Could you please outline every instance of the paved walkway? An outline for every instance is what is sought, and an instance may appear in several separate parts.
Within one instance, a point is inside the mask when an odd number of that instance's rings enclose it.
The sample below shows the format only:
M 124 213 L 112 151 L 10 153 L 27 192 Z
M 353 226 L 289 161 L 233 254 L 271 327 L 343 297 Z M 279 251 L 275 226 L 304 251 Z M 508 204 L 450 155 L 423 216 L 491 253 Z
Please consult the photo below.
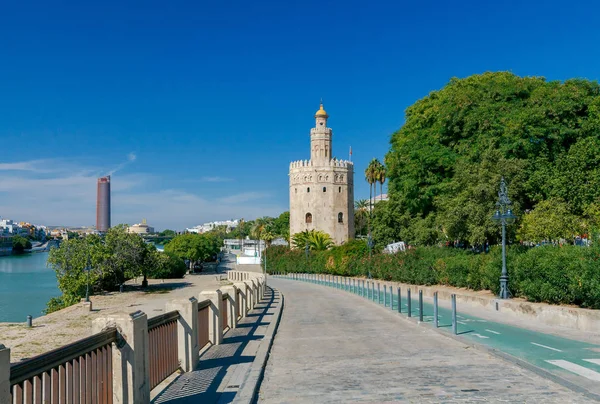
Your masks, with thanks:
M 587 398 L 515 365 L 469 347 L 423 326 L 418 326 L 400 318 L 388 308 L 375 305 L 356 295 L 327 287 L 295 281 L 270 278 L 269 284 L 280 290 L 285 297 L 286 304 L 260 390 L 259 401 L 267 403 L 390 402 L 495 402 L 574 403 L 591 402 Z
M 171 403 L 175 404 L 198 403 L 228 403 L 232 401 L 247 375 L 254 360 L 256 353 L 270 323 L 275 320 L 274 310 L 281 302 L 278 292 L 268 288 L 264 299 L 238 324 L 237 328 L 230 330 L 225 334 L 223 344 L 216 346 L 212 346 L 201 355 L 199 364 L 193 372 L 185 373 L 180 376 L 154 399 L 152 403 Z

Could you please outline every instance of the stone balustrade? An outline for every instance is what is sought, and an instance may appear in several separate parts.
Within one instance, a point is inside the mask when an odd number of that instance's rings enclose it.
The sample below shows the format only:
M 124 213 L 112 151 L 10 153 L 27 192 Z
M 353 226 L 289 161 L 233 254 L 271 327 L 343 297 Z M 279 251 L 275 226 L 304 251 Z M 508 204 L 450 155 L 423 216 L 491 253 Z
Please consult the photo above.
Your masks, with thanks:
M 173 337 L 176 329 L 177 349 L 170 350 L 167 356 L 172 355 L 179 364 L 179 371 L 190 372 L 197 366 L 200 352 L 222 342 L 224 332 L 237 326 L 238 322 L 265 296 L 266 278 L 264 274 L 241 271 L 229 271 L 228 278 L 232 283 L 215 290 L 207 290 L 187 299 L 177 299 L 167 302 L 164 317 L 171 318 Z M 150 328 L 165 327 L 166 321 L 157 322 L 158 318 L 148 319 L 145 313 L 138 311 L 134 313 L 118 313 L 94 319 L 92 325 L 94 335 L 111 330 L 116 330 L 116 339 L 106 347 L 112 374 L 112 403 L 142 403 L 151 401 L 151 373 L 156 374 L 158 366 L 165 362 L 163 353 L 158 358 L 150 357 L 152 343 L 162 350 L 168 349 L 167 332 L 159 332 L 149 341 Z M 15 380 L 11 375 L 10 350 L 0 343 L 0 404 L 9 403 L 36 402 L 53 393 L 53 380 L 43 381 L 44 386 L 37 386 L 43 378 L 34 374 L 50 371 L 45 369 L 26 369 L 34 382 Z M 40 357 L 52 355 L 52 361 L 59 363 L 56 368 L 65 373 L 68 380 L 72 372 L 73 354 L 71 346 L 78 343 L 85 345 L 86 341 L 82 340 L 46 354 L 30 359 L 32 365 L 39 362 Z M 69 391 L 60 390 L 64 395 L 78 399 L 91 393 L 100 394 L 95 386 L 70 382 L 65 386 Z M 56 355 L 62 349 L 65 353 L 62 359 Z M 201 347 L 199 341 L 209 341 Z M 28 365 L 20 361 L 20 368 Z M 155 389 L 162 389 L 159 383 Z M 15 398 L 13 393 L 19 391 Z

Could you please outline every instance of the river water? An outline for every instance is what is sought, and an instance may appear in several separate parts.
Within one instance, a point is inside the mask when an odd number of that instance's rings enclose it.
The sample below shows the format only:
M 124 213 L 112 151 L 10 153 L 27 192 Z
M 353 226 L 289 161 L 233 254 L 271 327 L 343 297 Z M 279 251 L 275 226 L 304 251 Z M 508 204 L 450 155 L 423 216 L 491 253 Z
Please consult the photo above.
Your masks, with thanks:
M 0 322 L 24 322 L 29 314 L 35 318 L 41 316 L 49 299 L 61 295 L 57 285 L 55 273 L 51 268 L 46 267 L 48 252 L 8 256 L 0 256 Z

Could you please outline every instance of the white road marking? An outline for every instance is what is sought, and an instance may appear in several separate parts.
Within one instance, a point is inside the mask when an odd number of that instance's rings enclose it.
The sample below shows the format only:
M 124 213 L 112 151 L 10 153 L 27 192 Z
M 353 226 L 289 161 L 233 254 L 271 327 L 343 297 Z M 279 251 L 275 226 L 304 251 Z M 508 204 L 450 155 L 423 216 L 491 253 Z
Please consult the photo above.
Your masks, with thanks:
M 562 368 L 578 375 L 594 381 L 600 381 L 600 373 L 594 371 L 584 367 L 565 360 L 547 360 L 545 361 L 554 365 Z
M 600 365 L 600 359 L 585 359 L 583 360 L 597 365 Z
M 461 321 L 457 321 L 457 323 L 461 324 L 466 325 L 467 323 Z
M 531 342 L 531 344 L 544 348 L 558 352 L 563 352 L 562 350 L 551 347 L 544 345 L 533 342 Z
M 502 334 L 500 333 L 499 332 L 488 329 L 485 329 L 485 331 L 498 335 Z
M 460 315 L 457 315 L 458 319 L 459 318 L 463 319 L 466 318 Z
M 491 337 L 485 336 L 477 333 L 473 333 L 475 334 L 471 334 L 478 337 L 478 338 L 487 339 Z

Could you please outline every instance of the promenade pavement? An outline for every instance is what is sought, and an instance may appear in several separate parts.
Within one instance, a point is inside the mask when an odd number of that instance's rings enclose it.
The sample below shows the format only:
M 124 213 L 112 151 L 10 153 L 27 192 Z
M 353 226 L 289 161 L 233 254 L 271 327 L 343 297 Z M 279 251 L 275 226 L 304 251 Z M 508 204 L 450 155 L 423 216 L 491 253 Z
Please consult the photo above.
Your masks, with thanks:
M 427 327 L 419 326 L 400 318 L 393 312 L 353 294 L 323 286 L 288 280 L 269 278 L 269 284 L 282 292 L 286 300 L 286 306 L 276 335 L 259 394 L 259 402 L 266 403 L 393 402 L 431 403 L 436 402 L 520 402 L 543 403 L 581 403 L 593 401 L 534 373 L 438 333 Z

